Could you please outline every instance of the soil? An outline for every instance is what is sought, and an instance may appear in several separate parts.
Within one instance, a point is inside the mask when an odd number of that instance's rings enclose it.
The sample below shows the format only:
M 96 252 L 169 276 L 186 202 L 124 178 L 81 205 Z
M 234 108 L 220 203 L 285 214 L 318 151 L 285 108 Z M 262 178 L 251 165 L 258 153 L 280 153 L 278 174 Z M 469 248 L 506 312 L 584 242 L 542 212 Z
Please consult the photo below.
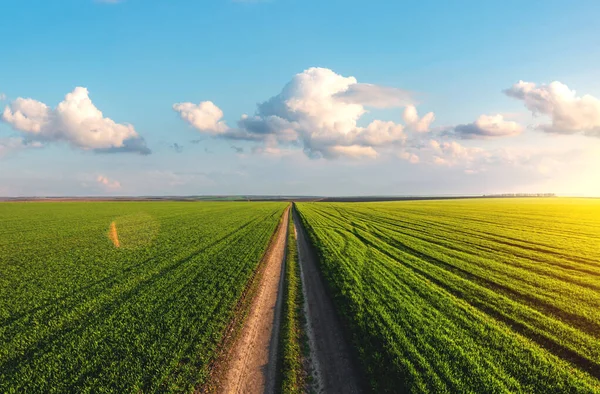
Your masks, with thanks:
M 249 313 L 239 334 L 231 349 L 229 359 L 224 365 L 224 374 L 222 384 L 216 390 L 221 393 L 275 393 L 278 336 L 280 329 L 280 315 L 282 291 L 280 291 L 283 275 L 287 237 L 289 207 L 283 214 L 282 223 L 278 228 L 278 232 L 265 257 L 265 265 L 258 288 L 251 305 Z

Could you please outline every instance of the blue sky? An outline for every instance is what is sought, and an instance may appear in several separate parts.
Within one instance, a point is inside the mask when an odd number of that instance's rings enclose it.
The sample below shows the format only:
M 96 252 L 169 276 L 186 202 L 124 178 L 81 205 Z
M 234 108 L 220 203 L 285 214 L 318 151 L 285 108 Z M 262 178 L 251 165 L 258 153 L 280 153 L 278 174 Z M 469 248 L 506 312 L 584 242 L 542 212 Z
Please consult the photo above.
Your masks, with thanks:
M 0 123 L 0 195 L 293 194 L 327 195 L 358 194 L 469 194 L 511 192 L 548 192 L 600 195 L 594 176 L 600 169 L 600 81 L 597 64 L 600 60 L 599 2 L 592 1 L 434 1 L 412 2 L 382 1 L 172 1 L 126 0 L 111 3 L 91 0 L 31 1 L 1 1 L 0 34 L 4 37 L 0 62 L 0 110 L 7 106 Z M 404 113 L 412 105 L 419 113 L 413 125 Z M 222 117 L 200 103 L 211 101 Z M 32 115 L 41 108 L 49 108 L 42 119 Z M 272 98 L 277 107 L 256 107 Z M 430 111 L 436 120 L 419 122 Z M 37 121 L 38 129 L 22 119 Z M 533 84 L 514 87 L 520 80 Z M 83 89 L 65 100 L 78 86 Z M 176 111 L 173 105 L 190 103 Z M 88 99 L 93 107 L 80 107 Z M 18 98 L 36 100 L 28 104 Z

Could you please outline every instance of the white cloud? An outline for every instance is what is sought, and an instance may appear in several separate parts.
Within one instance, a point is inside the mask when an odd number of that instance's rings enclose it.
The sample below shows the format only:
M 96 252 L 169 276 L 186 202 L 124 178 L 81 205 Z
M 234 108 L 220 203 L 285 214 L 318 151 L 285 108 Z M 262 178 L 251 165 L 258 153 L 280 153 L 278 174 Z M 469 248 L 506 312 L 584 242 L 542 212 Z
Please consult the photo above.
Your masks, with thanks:
M 512 136 L 520 134 L 523 130 L 523 127 L 517 122 L 505 120 L 501 114 L 495 115 L 481 115 L 475 122 L 467 124 L 462 124 L 454 127 L 452 134 L 457 136 L 462 139 L 482 139 L 498 137 Z
M 406 139 L 405 129 L 402 125 L 389 121 L 374 120 L 365 128 L 356 128 L 351 135 L 351 139 L 356 142 L 363 145 L 376 147 L 396 143 L 403 143 Z
M 419 118 L 418 113 L 414 105 L 408 105 L 405 109 L 403 116 L 403 118 L 408 128 L 414 131 L 419 132 L 428 132 L 430 125 L 435 119 L 434 113 L 430 112 L 425 115 L 421 118 Z
M 205 101 L 198 104 L 188 103 L 178 103 L 173 105 L 173 109 L 178 112 L 181 118 L 200 131 L 214 135 L 225 132 L 229 127 L 222 120 L 223 114 L 222 110 L 216 106 L 212 101 Z
M 278 116 L 289 121 L 305 122 L 324 131 L 346 134 L 354 129 L 357 121 L 366 111 L 363 105 L 356 103 L 347 103 L 335 98 L 338 94 L 346 91 L 358 81 L 353 77 L 344 77 L 328 69 L 322 68 L 311 68 L 294 76 L 290 82 L 284 87 L 281 93 L 259 106 L 258 115 L 263 117 L 272 116 Z
M 18 98 L 4 109 L 2 119 L 11 125 L 14 129 L 25 132 L 38 134 L 42 132 L 42 127 L 49 123 L 51 110 L 44 103 L 31 99 Z
M 2 116 L 2 120 L 11 125 L 14 129 L 23 133 L 25 140 L 42 142 L 65 141 L 77 148 L 102 152 L 132 151 L 144 154 L 150 153 L 144 141 L 130 124 L 116 124 L 112 119 L 104 117 L 101 111 L 96 108 L 90 99 L 87 89 L 82 87 L 77 87 L 54 109 L 39 101 L 29 98 L 18 98 L 5 107 Z
M 591 145 L 584 148 L 570 148 L 559 146 L 530 146 L 510 147 L 487 149 L 464 145 L 454 141 L 447 141 L 435 139 L 430 139 L 427 143 L 417 146 L 409 146 L 400 151 L 397 156 L 412 163 L 419 163 L 446 171 L 459 171 L 465 174 L 471 175 L 488 172 L 492 178 L 498 175 L 515 174 L 532 179 L 551 179 L 571 173 L 574 168 L 585 168 L 585 162 L 591 163 L 590 157 L 597 156 L 599 145 Z
M 573 134 L 580 133 L 592 136 L 600 137 L 600 100 L 594 96 L 588 95 L 578 96 L 574 90 L 570 90 L 567 85 L 557 81 L 553 82 L 548 85 L 539 85 L 529 82 L 520 81 L 504 92 L 509 96 L 523 101 L 526 107 L 535 115 L 542 115 L 550 117 L 551 123 L 543 124 L 536 126 L 541 130 L 553 133 Z
M 97 183 L 98 183 L 103 186 L 107 189 L 113 190 L 122 188 L 121 187 L 121 183 L 115 180 L 112 180 L 103 175 L 99 175 L 96 179 Z
M 7 98 L 6 94 L 1 92 L 0 93 L 0 101 L 5 101 Z
M 279 94 L 258 105 L 256 112 L 253 116 L 243 115 L 237 123 L 237 127 L 231 129 L 222 120 L 223 112 L 211 102 L 203 102 L 198 105 L 190 103 L 178 103 L 172 107 L 183 119 L 202 133 L 223 138 L 253 141 L 265 145 L 272 149 L 280 145 L 300 146 L 308 156 L 314 158 L 360 157 L 367 158 L 375 158 L 380 150 L 404 144 L 407 139 L 406 132 L 426 132 L 434 118 L 433 113 L 428 113 L 420 119 L 413 105 L 408 106 L 404 113 L 407 126 L 391 122 L 375 120 L 365 127 L 358 126 L 359 119 L 367 112 L 365 106 L 388 108 L 406 105 L 408 94 L 400 89 L 389 88 L 366 84 L 359 84 L 354 77 L 345 77 L 325 68 L 311 68 L 295 75 Z

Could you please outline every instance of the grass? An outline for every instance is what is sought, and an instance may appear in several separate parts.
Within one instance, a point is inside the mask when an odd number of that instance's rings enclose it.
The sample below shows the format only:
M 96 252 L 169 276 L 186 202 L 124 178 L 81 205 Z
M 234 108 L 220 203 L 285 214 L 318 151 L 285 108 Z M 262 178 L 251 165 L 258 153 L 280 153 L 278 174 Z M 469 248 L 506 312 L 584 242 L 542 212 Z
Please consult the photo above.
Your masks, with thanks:
M 372 392 L 528 392 L 535 393 L 600 392 L 600 201 L 571 199 L 497 199 L 382 203 L 297 203 L 302 219 L 319 254 L 320 266 L 336 305 L 347 328 Z
M 303 368 L 303 359 L 302 340 L 303 336 L 302 321 L 303 296 L 296 240 L 292 215 L 290 210 L 288 231 L 286 260 L 281 329 L 280 339 L 279 374 L 279 392 L 286 393 L 304 393 L 306 375 Z
M 0 203 L 0 344 L 0 392 L 190 392 L 204 383 L 226 327 L 233 317 L 235 307 L 256 268 L 287 203 L 149 202 L 81 203 Z M 114 243 L 114 225 L 119 243 Z

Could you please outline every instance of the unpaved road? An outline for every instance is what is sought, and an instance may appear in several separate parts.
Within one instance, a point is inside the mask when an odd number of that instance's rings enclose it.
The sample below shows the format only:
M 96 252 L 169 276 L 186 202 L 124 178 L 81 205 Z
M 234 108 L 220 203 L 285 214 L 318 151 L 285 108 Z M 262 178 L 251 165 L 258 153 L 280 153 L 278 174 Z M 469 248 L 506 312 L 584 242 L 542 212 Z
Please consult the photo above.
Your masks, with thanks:
M 275 391 L 277 348 L 280 323 L 280 309 L 282 292 L 280 288 L 282 278 L 287 238 L 289 208 L 284 212 L 281 224 L 278 228 L 275 238 L 265 256 L 265 266 L 247 318 L 236 341 L 233 345 L 230 358 L 226 365 L 226 370 L 222 384 L 218 391 L 224 393 L 271 393 Z
M 343 336 L 341 323 L 337 317 L 333 304 L 327 293 L 317 266 L 317 257 L 309 242 L 299 217 L 294 210 L 294 222 L 298 246 L 298 253 L 300 262 L 303 288 L 305 300 L 305 311 L 307 319 L 307 330 L 311 354 L 312 374 L 315 379 L 313 390 L 322 393 L 361 393 L 357 372 L 353 364 L 349 348 Z

